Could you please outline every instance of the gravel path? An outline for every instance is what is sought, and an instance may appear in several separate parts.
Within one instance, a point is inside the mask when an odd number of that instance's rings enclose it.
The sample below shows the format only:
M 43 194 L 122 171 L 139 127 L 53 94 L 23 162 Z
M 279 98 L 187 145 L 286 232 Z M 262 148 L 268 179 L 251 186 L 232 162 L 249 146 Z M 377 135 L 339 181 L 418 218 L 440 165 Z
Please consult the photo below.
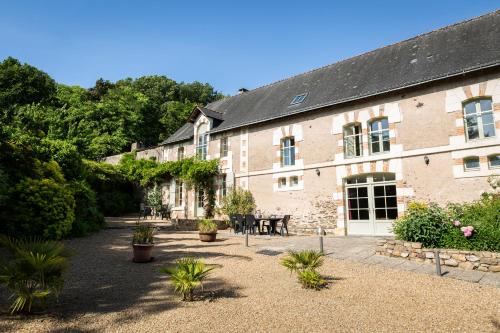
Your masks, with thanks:
M 334 278 L 329 288 L 319 292 L 302 289 L 295 279 L 278 262 L 282 255 L 272 256 L 255 253 L 259 246 L 265 243 L 266 239 L 253 239 L 251 248 L 245 248 L 243 238 L 230 237 L 208 244 L 200 242 L 196 233 L 159 233 L 155 253 L 156 260 L 148 265 L 131 263 L 130 230 L 117 230 L 105 230 L 86 238 L 72 240 L 67 243 L 75 252 L 65 290 L 52 314 L 28 319 L 3 315 L 0 321 L 0 331 L 29 332 L 196 332 L 204 331 L 245 332 L 328 332 L 336 331 L 399 332 L 431 331 L 436 332 L 498 332 L 500 328 L 500 289 L 471 283 L 382 267 L 327 258 L 320 272 Z M 206 262 L 218 266 L 207 283 L 199 300 L 191 303 L 182 303 L 164 276 L 157 271 L 178 258 L 188 255 L 204 258 Z M 6 306 L 5 291 L 1 291 L 2 307 Z

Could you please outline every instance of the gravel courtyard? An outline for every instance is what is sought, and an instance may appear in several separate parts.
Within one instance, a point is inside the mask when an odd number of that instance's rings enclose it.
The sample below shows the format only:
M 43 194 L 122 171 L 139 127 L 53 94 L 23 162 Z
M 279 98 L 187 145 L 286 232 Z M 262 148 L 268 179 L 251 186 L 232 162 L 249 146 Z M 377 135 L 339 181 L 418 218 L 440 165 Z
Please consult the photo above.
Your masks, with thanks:
M 327 258 L 321 273 L 332 278 L 329 288 L 319 292 L 302 289 L 293 276 L 278 264 L 281 255 L 274 256 L 257 253 L 259 247 L 268 241 L 263 238 L 252 238 L 252 247 L 244 247 L 244 238 L 222 236 L 216 243 L 201 243 L 194 232 L 169 233 L 163 232 L 157 235 L 154 262 L 147 264 L 135 264 L 131 262 L 131 231 L 127 229 L 109 229 L 85 238 L 67 241 L 67 245 L 75 252 L 65 289 L 58 305 L 52 307 L 51 313 L 27 319 L 2 315 L 0 322 L 0 331 L 23 332 L 198 332 L 202 331 L 247 332 L 330 332 L 334 331 L 407 332 L 425 331 L 442 332 L 498 332 L 500 328 L 500 289 L 479 284 L 352 262 Z M 175 259 L 187 255 L 203 258 L 206 262 L 217 266 L 197 301 L 190 303 L 181 302 L 166 277 L 158 272 L 159 268 L 173 263 Z M 0 290 L 2 312 L 7 310 L 6 291 Z

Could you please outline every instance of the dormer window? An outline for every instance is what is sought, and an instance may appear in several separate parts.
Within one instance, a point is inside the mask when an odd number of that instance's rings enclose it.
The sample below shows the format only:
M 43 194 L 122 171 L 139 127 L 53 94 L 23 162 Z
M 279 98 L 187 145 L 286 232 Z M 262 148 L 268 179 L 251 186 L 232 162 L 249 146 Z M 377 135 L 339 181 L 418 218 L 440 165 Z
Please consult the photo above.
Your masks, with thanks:
M 297 95 L 294 97 L 290 103 L 290 105 L 296 105 L 302 103 L 304 101 L 308 94 L 306 93 L 302 93 L 304 94 Z
M 196 154 L 199 159 L 206 160 L 207 156 L 208 142 L 208 132 L 207 134 L 208 129 L 207 124 L 203 123 L 199 125 L 197 133 L 197 141 Z

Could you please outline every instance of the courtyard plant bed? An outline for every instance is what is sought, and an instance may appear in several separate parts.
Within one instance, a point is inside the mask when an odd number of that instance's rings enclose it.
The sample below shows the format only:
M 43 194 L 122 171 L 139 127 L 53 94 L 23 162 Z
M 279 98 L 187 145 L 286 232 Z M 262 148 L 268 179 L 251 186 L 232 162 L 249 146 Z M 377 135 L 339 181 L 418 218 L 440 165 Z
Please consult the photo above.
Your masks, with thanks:
M 435 263 L 435 251 L 439 250 L 440 264 L 452 267 L 457 267 L 468 270 L 477 270 L 487 272 L 500 272 L 500 253 L 496 252 L 480 251 L 468 251 L 452 249 L 446 249 L 424 248 L 420 242 L 408 242 L 400 240 L 386 239 L 378 242 L 376 250 L 376 254 L 394 257 L 399 257 L 418 262 Z
M 132 246 L 133 244 L 133 261 L 137 263 L 142 263 L 149 262 L 153 259 L 152 254 L 153 249 L 154 245 L 154 233 L 155 227 L 144 223 L 140 223 L 136 228 L 133 235 Z
M 205 220 L 201 220 L 198 224 L 199 236 L 201 241 L 204 242 L 213 242 L 216 240 L 217 230 L 217 225 L 213 220 L 207 219 L 203 219 Z

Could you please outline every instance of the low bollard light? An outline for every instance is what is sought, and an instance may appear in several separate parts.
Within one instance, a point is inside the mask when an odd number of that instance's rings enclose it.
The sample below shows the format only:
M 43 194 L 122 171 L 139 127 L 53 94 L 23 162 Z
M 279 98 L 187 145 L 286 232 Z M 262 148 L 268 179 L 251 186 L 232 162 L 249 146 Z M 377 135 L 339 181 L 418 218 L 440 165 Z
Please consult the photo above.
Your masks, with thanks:
M 324 233 L 322 228 L 320 227 L 318 228 L 319 240 L 320 252 L 322 253 L 324 252 L 324 248 L 323 235 Z
M 440 259 L 439 250 L 435 250 L 435 255 L 436 269 L 436 273 L 438 276 L 442 276 L 441 269 Z
M 249 230 L 246 230 L 245 237 L 245 246 L 247 247 L 249 246 L 248 241 L 249 243 Z

